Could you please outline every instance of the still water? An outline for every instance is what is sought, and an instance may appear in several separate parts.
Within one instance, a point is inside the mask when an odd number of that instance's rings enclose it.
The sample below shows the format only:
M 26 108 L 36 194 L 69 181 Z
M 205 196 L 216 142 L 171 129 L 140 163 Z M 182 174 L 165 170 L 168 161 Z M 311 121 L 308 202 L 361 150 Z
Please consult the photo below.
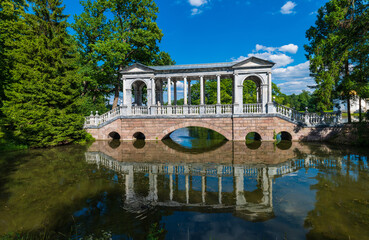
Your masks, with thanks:
M 216 133 L 191 128 L 178 131 L 172 134 L 173 140 L 146 142 L 142 141 L 128 142 L 96 142 L 89 146 L 69 146 L 47 149 L 7 153 L 0 156 L 0 236 L 23 236 L 27 238 L 76 239 L 110 238 L 115 239 L 369 239 L 369 181 L 368 150 L 318 144 L 290 142 L 271 143 L 265 142 L 226 142 Z

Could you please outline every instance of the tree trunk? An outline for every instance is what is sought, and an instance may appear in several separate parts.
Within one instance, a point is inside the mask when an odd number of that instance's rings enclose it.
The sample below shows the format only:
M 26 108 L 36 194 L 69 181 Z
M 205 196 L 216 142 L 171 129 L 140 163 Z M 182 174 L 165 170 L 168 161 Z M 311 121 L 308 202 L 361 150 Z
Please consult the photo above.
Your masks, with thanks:
M 348 119 L 348 123 L 351 123 L 351 111 L 350 100 L 350 96 L 348 96 L 347 101 L 347 109 Z
M 348 119 L 348 123 L 351 123 L 351 113 L 350 98 L 350 91 L 348 91 L 347 102 L 347 109 Z M 346 76 L 344 77 L 348 78 L 350 73 L 349 70 L 349 63 L 348 58 L 345 63 L 345 74 Z
M 359 95 L 359 122 L 362 122 L 362 107 L 361 102 L 361 98 Z
M 115 87 L 114 92 L 114 97 L 112 109 L 114 109 L 118 106 L 119 94 L 120 90 L 120 86 L 118 83 Z
M 117 80 L 114 91 L 114 97 L 112 109 L 113 109 L 117 108 L 118 104 L 120 88 L 120 73 L 119 73 L 123 68 L 123 66 L 121 65 L 119 65 L 119 69 L 117 73 Z

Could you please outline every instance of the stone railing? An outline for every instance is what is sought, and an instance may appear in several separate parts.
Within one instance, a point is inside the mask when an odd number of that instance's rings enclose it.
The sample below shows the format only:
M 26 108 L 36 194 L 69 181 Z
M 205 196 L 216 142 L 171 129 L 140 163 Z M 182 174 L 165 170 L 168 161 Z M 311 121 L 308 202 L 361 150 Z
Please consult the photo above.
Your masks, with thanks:
M 340 112 L 336 112 L 326 113 L 323 112 L 319 114 L 317 113 L 309 113 L 306 108 L 306 112 L 300 112 L 288 107 L 281 105 L 277 103 L 274 103 L 275 111 L 278 114 L 288 118 L 289 119 L 294 122 L 303 124 L 307 126 L 329 125 L 336 125 L 341 123 L 341 121 L 342 117 Z
M 260 103 L 256 103 L 258 104 L 244 104 L 243 107 L 243 113 L 246 114 L 258 114 L 263 112 L 262 109 L 262 104 Z
M 148 115 L 149 113 L 149 108 L 145 106 L 133 106 L 131 110 L 131 115 Z
M 288 119 L 293 122 L 307 126 L 330 125 L 336 125 L 341 123 L 341 114 L 336 112 L 330 113 L 310 113 L 307 111 L 303 112 L 299 112 L 291 108 L 275 103 L 270 103 L 265 106 L 259 103 L 257 104 L 244 104 L 241 109 L 231 105 L 189 105 L 173 106 L 169 105 L 159 106 L 153 106 L 149 107 L 145 106 L 135 106 L 129 107 L 125 106 L 121 106 L 99 116 L 97 110 L 95 116 L 91 111 L 91 115 L 85 118 L 85 127 L 98 126 L 115 118 L 122 116 L 141 116 L 158 115 L 162 116 L 195 115 L 202 116 L 217 115 L 235 115 L 239 114 L 248 115 L 260 114 L 271 115 L 269 114 L 279 115 Z

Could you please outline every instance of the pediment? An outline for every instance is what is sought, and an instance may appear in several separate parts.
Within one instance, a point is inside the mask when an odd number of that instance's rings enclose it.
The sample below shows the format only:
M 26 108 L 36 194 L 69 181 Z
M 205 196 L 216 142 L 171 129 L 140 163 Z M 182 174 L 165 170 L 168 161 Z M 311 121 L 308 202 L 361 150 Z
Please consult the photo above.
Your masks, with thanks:
M 255 57 L 251 57 L 239 62 L 232 67 L 235 68 L 249 68 L 266 67 L 272 67 L 276 64 L 272 62 L 262 59 Z
M 122 70 L 121 69 L 121 73 L 151 73 L 155 70 L 145 65 L 138 63 L 136 63 L 132 65 L 127 67 Z

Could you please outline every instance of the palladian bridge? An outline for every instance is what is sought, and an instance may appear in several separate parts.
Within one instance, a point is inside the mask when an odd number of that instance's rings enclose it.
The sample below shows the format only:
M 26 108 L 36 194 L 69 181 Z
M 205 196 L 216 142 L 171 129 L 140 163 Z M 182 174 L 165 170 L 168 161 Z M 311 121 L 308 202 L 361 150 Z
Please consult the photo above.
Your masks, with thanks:
M 106 140 L 112 138 L 124 140 L 131 140 L 135 138 L 140 138 L 148 140 L 160 140 L 168 137 L 170 133 L 178 129 L 191 126 L 208 128 L 218 132 L 229 140 L 245 140 L 246 135 L 251 132 L 257 132 L 262 140 L 270 141 L 274 139 L 276 133 L 289 133 L 281 135 L 289 140 L 300 140 L 319 141 L 330 137 L 340 130 L 341 114 L 336 112 L 320 114 L 306 112 L 300 112 L 274 102 L 272 95 L 272 72 L 273 62 L 254 57 L 242 61 L 224 63 L 160 66 L 147 66 L 136 63 L 120 71 L 123 84 L 123 98 L 119 107 L 101 115 L 97 112 L 86 117 L 85 128 L 96 140 Z M 257 94 L 255 103 L 247 104 L 243 102 L 243 91 L 244 83 L 247 79 L 255 83 Z M 233 87 L 232 93 L 232 104 L 221 104 L 221 82 L 225 79 L 231 79 Z M 217 91 L 217 103 L 213 105 L 206 105 L 206 80 L 216 81 Z M 199 95 L 200 105 L 193 105 L 191 97 L 191 85 L 198 80 L 200 87 Z M 183 105 L 178 105 L 178 83 L 183 84 Z

